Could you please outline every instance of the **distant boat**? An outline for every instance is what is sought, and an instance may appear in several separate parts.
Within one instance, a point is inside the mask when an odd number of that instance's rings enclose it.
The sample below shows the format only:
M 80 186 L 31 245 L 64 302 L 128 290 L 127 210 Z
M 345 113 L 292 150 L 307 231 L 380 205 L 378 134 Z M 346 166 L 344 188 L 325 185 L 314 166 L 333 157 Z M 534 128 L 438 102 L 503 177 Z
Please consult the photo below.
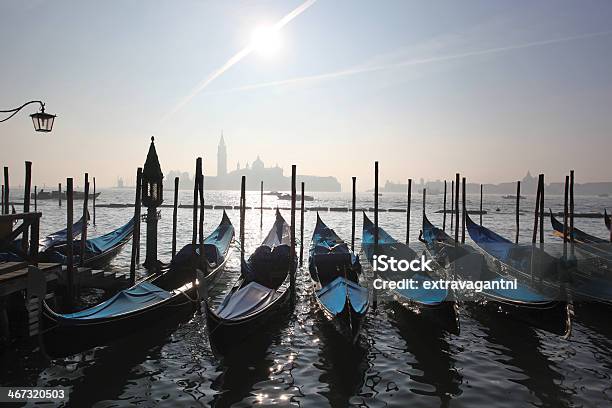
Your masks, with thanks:
M 272 192 L 268 192 L 264 193 L 264 195 L 277 196 L 277 197 L 283 195 L 283 193 L 280 193 L 276 191 L 270 191 Z
M 31 193 L 31 198 L 33 199 L 35 198 L 39 200 L 54 199 L 60 199 L 60 191 L 46 191 L 42 190 L 37 193 Z M 81 191 L 73 191 L 73 199 L 84 199 L 85 193 Z M 97 197 L 102 193 L 98 192 L 94 195 L 93 193 L 89 193 L 89 198 Z M 66 198 L 66 192 L 62 190 L 61 194 L 61 198 L 65 200 Z
M 505 199 L 516 199 L 516 195 L 503 195 L 502 198 Z M 521 199 L 526 199 L 526 197 L 521 195 L 520 198 Z
M 291 194 L 281 194 L 277 196 L 279 200 L 291 200 Z M 314 201 L 314 197 L 306 195 L 304 195 L 304 201 Z M 296 195 L 296 201 L 301 201 L 302 197 L 301 195 Z
M 611 195 L 607 193 L 601 193 L 603 194 L 598 194 L 598 197 L 608 197 Z

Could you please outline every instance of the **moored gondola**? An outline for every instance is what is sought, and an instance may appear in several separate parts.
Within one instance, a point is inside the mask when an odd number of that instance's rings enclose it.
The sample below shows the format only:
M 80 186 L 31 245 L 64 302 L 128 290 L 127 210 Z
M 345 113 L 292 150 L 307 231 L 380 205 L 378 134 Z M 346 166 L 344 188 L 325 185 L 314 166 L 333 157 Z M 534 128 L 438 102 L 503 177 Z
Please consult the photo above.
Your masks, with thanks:
M 324 224 L 318 213 L 317 220 L 309 252 L 309 269 L 314 289 L 314 296 L 318 305 L 327 319 L 331 321 L 340 333 L 352 343 L 357 339 L 364 319 L 370 305 L 370 292 L 362 278 L 360 259 L 335 232 Z
M 609 241 L 589 234 L 575 227 L 573 229 L 572 236 L 577 249 L 587 256 L 596 257 L 610 261 L 612 261 L 612 245 Z M 556 219 L 551 209 L 549 209 L 550 212 L 551 224 L 557 236 L 563 239 L 564 235 L 564 228 L 563 223 Z
M 424 288 L 424 282 L 438 280 L 425 271 L 389 272 L 373 271 L 382 279 L 389 281 L 401 281 L 405 279 L 411 279 L 417 283 L 417 288 L 390 289 L 390 291 L 394 299 L 403 306 L 420 314 L 452 332 L 458 332 L 458 322 L 454 299 L 452 292 L 446 288 Z M 397 260 L 411 261 L 417 258 L 417 253 L 407 245 L 398 241 L 392 237 L 382 228 L 378 227 L 378 243 L 375 242 L 375 226 L 364 212 L 362 240 L 362 247 L 368 261 L 373 265 L 374 257 L 384 256 L 393 257 Z
M 466 224 L 469 235 L 472 239 L 485 254 L 489 267 L 502 273 L 511 275 L 537 286 L 537 289 L 550 296 L 559 296 L 563 300 L 568 290 L 573 300 L 600 302 L 606 304 L 612 304 L 612 286 L 609 280 L 602 277 L 581 273 L 580 269 L 569 269 L 565 263 L 549 254 L 534 244 L 528 245 L 515 244 L 490 230 L 473 222 L 470 217 L 466 216 Z
M 291 264 L 291 259 L 295 259 L 295 252 L 291 258 L 290 234 L 290 228 L 277 209 L 275 223 L 262 243 L 247 260 L 241 263 L 241 274 L 218 307 L 213 309 L 206 298 L 205 307 L 210 342 L 215 351 L 224 354 L 234 345 L 243 341 L 256 329 L 261 330 L 262 326 L 283 313 L 288 313 L 293 302 L 293 298 L 296 266 Z
M 567 323 L 566 304 L 553 297 L 544 294 L 532 288 L 523 282 L 517 281 L 516 288 L 501 289 L 485 289 L 481 291 L 470 293 L 460 293 L 458 297 L 462 300 L 478 302 L 483 301 L 485 306 L 495 311 L 506 313 L 540 327 L 556 333 L 564 333 L 568 331 Z M 458 243 L 444 231 L 434 226 L 423 213 L 423 224 L 422 237 L 431 256 L 439 263 L 445 266 L 450 278 L 467 281 L 489 281 L 514 280 L 514 276 L 502 273 L 497 269 L 490 268 L 485 260 L 485 256 L 469 245 Z
M 67 232 L 67 228 L 52 233 L 39 240 L 39 245 L 38 250 L 44 260 L 44 253 L 52 251 L 55 246 L 61 245 L 66 243 L 68 235 Z M 27 255 L 22 252 L 21 245 L 21 239 L 17 239 L 9 243 L 5 243 L 0 250 L 0 261 L 20 261 L 27 259 Z M 72 238 L 74 239 L 81 234 L 84 218 L 82 217 L 72 225 Z
M 109 299 L 95 306 L 73 313 L 63 314 L 53 310 L 47 303 L 43 302 L 43 317 L 45 325 L 44 339 L 47 351 L 52 355 L 63 355 L 75 353 L 95 346 L 105 344 L 123 336 L 168 320 L 180 320 L 186 318 L 196 310 L 201 302 L 197 292 L 203 286 L 209 284 L 212 278 L 217 276 L 225 265 L 234 229 L 226 214 L 215 231 L 204 242 L 204 256 L 201 256 L 200 246 L 189 244 L 179 251 L 166 270 L 145 279 L 133 286 L 119 292 Z M 202 278 L 202 271 L 207 271 L 207 275 Z
M 132 237 L 134 225 L 134 217 L 124 225 L 104 235 L 86 240 L 84 266 L 92 268 L 101 268 L 109 264 L 120 252 Z M 43 260 L 49 262 L 67 263 L 67 244 L 58 244 L 53 247 L 40 256 Z M 79 263 L 81 241 L 77 240 L 73 242 L 74 263 Z

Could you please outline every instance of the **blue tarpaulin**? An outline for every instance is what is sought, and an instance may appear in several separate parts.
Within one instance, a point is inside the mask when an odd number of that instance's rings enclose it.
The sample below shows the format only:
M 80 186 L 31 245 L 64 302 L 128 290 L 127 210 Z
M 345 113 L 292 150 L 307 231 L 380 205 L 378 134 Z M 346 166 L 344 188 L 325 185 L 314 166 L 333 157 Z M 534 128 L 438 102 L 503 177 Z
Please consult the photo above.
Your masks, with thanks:
M 149 282 L 142 282 L 134 287 L 121 291 L 106 301 L 95 306 L 78 312 L 58 315 L 65 321 L 75 320 L 94 319 L 108 318 L 135 311 L 148 307 L 172 296 L 171 293 L 160 288 Z
M 134 225 L 134 217 L 130 221 L 120 228 L 98 237 L 86 240 L 86 245 L 87 251 L 96 254 L 102 253 L 115 246 L 132 234 Z

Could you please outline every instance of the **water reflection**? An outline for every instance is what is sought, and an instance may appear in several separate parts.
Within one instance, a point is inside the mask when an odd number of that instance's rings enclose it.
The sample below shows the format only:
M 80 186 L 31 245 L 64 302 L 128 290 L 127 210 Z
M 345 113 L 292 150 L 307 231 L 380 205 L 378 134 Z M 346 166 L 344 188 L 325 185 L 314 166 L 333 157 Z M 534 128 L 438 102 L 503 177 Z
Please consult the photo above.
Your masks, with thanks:
M 332 407 L 344 407 L 348 405 L 352 396 L 361 395 L 365 380 L 365 376 L 369 366 L 368 360 L 369 344 L 363 336 L 363 332 L 355 344 L 351 344 L 343 337 L 337 331 L 325 318 L 319 310 L 313 312 L 314 323 L 313 328 L 313 336 L 318 339 L 319 351 L 319 360 L 313 365 L 323 372 L 319 377 L 320 382 L 328 386 L 318 393 L 325 397 Z
M 449 335 L 440 326 L 430 324 L 417 316 L 404 310 L 399 304 L 392 302 L 386 305 L 386 309 L 389 321 L 398 332 L 405 343 L 404 351 L 413 355 L 415 360 L 409 363 L 410 367 L 408 374 L 415 383 L 410 391 L 416 394 L 440 398 L 440 407 L 448 407 L 453 398 L 461 394 L 462 375 L 455 367 L 456 361 L 446 336 Z
M 507 380 L 511 381 L 524 386 L 541 401 L 541 406 L 557 408 L 571 406 L 571 394 L 561 386 L 565 378 L 560 372 L 559 368 L 554 361 L 543 354 L 543 346 L 539 335 L 533 328 L 528 325 L 510 318 L 505 318 L 500 314 L 492 313 L 472 305 L 469 309 L 469 314 L 482 324 L 486 339 L 490 344 L 489 348 L 497 355 L 496 361 L 506 366 L 509 373 L 513 373 Z M 517 368 L 523 376 L 515 376 Z
M 171 334 L 177 329 L 178 323 L 159 326 L 136 335 L 126 337 L 107 346 L 80 353 L 61 360 L 55 360 L 53 364 L 42 373 L 42 379 L 48 378 L 44 386 L 70 386 L 70 405 L 75 406 L 92 406 L 95 402 L 124 400 L 143 399 L 149 389 L 156 373 L 147 368 L 144 362 L 148 360 L 158 360 L 162 358 L 162 348 L 172 340 Z
M 279 375 L 285 370 L 290 370 L 293 363 L 291 354 L 287 359 L 277 358 L 271 349 L 278 348 L 282 342 L 282 338 L 286 336 L 286 331 L 281 331 L 282 327 L 287 325 L 289 318 L 285 317 L 280 319 L 264 331 L 254 334 L 239 347 L 232 348 L 232 352 L 222 356 L 216 371 L 221 373 L 212 381 L 211 388 L 217 392 L 210 404 L 216 407 L 229 407 L 240 402 L 263 403 L 288 398 L 285 393 L 278 394 L 266 392 L 273 388 L 264 386 L 261 383 L 275 382 L 274 377 Z M 257 392 L 258 388 L 262 392 Z

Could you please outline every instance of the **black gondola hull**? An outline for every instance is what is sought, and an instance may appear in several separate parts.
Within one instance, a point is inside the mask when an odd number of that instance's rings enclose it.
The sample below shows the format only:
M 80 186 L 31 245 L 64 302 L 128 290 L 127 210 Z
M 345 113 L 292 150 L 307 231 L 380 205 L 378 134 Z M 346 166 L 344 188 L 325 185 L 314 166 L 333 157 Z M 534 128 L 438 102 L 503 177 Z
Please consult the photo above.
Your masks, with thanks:
M 53 312 L 45 305 L 43 315 L 45 331 L 50 331 L 43 336 L 46 352 L 52 356 L 64 356 L 77 353 L 94 347 L 108 344 L 114 340 L 130 334 L 136 334 L 141 331 L 164 322 L 173 323 L 185 321 L 192 315 L 199 305 L 195 288 L 191 288 L 186 292 L 177 294 L 166 300 L 141 310 L 119 317 L 115 316 L 107 319 L 96 319 L 89 322 L 85 321 L 78 324 L 70 325 L 59 324 Z
M 225 354 L 237 345 L 242 343 L 251 335 L 257 331 L 261 331 L 263 327 L 269 327 L 275 321 L 291 312 L 291 295 L 290 290 L 288 287 L 274 302 L 270 307 L 263 309 L 257 313 L 242 319 L 224 319 L 218 316 L 206 301 L 205 308 L 208 334 L 212 348 L 217 353 L 222 355 Z

